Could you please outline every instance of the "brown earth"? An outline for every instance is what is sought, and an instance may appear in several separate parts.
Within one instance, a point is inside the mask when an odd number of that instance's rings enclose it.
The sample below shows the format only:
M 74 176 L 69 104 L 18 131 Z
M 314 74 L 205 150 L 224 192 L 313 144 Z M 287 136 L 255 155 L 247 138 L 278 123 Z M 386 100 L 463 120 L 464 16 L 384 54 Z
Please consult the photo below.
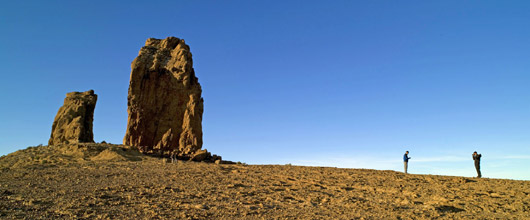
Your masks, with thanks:
M 326 167 L 309 167 L 285 165 L 269 165 L 221 164 L 181 161 L 177 163 L 167 163 L 168 159 L 146 156 L 124 146 L 105 144 L 77 144 L 67 145 L 32 147 L 0 158 L 0 218 L 7 219 L 530 219 L 530 181 L 520 181 L 500 179 L 482 179 L 446 176 L 420 175 L 405 175 L 399 172 L 362 169 L 342 169 Z

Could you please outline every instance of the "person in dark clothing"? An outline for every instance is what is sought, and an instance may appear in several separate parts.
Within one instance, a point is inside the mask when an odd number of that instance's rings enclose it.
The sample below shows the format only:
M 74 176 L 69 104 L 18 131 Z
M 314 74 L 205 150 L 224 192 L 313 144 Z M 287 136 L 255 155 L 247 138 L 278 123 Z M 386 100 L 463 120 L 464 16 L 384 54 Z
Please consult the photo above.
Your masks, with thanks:
M 404 173 L 407 174 L 408 166 L 408 160 L 412 158 L 408 157 L 409 150 L 408 152 L 407 150 L 403 157 L 404 163 Z
M 475 167 L 478 175 L 477 178 L 481 178 L 480 164 L 481 154 L 479 154 L 475 151 L 472 155 L 474 162 Z

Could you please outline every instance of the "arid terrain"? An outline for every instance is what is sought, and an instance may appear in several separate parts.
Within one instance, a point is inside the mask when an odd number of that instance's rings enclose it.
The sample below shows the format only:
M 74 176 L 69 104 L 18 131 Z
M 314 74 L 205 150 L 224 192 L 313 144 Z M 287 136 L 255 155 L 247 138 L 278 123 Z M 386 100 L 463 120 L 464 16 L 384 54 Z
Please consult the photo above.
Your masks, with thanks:
M 359 169 L 342 169 L 326 167 L 309 167 L 285 165 L 264 165 L 222 164 L 181 161 L 170 163 L 167 159 L 142 155 L 136 151 L 119 145 L 103 144 L 72 144 L 66 145 L 31 147 L 0 158 L 0 218 L 5 219 L 530 219 L 530 181 L 521 181 L 498 179 L 486 179 L 425 175 L 406 175 L 400 172 Z

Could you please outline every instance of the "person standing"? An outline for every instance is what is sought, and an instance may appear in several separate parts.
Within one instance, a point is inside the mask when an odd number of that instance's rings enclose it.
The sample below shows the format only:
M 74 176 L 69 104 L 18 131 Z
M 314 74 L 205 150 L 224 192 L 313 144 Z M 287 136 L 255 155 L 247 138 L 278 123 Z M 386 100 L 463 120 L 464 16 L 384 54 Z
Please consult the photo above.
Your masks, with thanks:
M 406 151 L 403 157 L 404 163 L 404 173 L 407 174 L 408 166 L 408 160 L 412 158 L 408 157 L 409 151 Z
M 480 164 L 481 154 L 479 154 L 475 151 L 472 155 L 474 162 L 475 167 L 477 172 L 477 178 L 481 178 Z

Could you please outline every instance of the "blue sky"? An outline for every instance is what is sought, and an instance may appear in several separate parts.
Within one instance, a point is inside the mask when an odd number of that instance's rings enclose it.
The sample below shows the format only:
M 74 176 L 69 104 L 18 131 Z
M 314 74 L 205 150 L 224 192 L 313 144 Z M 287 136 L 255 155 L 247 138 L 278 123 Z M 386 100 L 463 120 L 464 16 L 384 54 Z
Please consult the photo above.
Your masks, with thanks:
M 47 143 L 54 117 L 68 92 L 94 89 L 99 96 L 95 112 L 94 129 L 95 140 L 121 144 L 125 132 L 127 93 L 131 63 L 148 37 L 162 38 L 173 36 L 185 39 L 192 51 L 196 73 L 203 88 L 205 110 L 203 118 L 204 148 L 227 159 L 255 164 L 290 164 L 393 170 L 402 171 L 402 154 L 408 149 L 412 158 L 409 167 L 411 173 L 469 176 L 475 175 L 471 153 L 476 150 L 483 154 L 482 173 L 486 177 L 530 180 L 530 173 L 526 168 L 530 166 L 530 58 L 530 12 L 530 3 L 523 1 L 226 1 L 190 1 L 88 1 L 84 3 L 59 1 L 9 1 L 0 6 L 0 71 L 2 75 L 0 82 L 0 154 L 5 154 L 31 146 Z

